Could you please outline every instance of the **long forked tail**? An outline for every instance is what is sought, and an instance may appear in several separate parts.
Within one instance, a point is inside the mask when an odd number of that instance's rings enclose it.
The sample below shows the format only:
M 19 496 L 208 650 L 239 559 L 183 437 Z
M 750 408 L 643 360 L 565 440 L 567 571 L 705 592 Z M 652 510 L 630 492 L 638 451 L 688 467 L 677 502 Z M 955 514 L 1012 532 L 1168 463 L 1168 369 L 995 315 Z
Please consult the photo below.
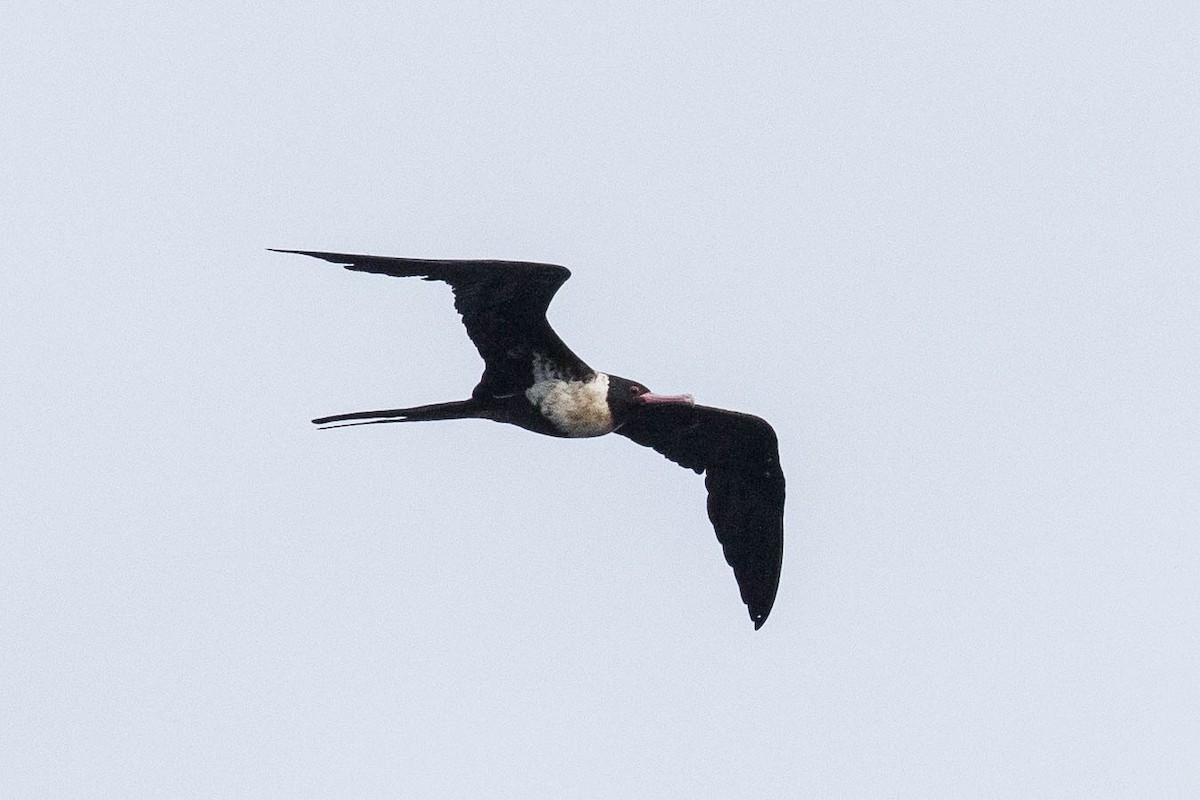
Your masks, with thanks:
M 311 421 L 324 429 L 358 425 L 421 421 L 428 421 L 470 418 L 485 418 L 486 414 L 480 403 L 474 399 L 441 403 L 408 408 L 357 412 L 323 417 Z

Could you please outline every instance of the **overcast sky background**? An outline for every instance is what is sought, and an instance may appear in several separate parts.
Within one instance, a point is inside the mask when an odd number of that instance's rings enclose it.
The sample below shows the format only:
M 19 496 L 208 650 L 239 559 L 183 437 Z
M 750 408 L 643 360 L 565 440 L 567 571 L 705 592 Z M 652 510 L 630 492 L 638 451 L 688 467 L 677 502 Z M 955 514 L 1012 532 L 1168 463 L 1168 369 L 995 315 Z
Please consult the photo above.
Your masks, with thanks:
M 1200 68 L 1200 13 L 1194 3 L 844 4 L 198 4 L 17 2 L 0 25 L 0 367 L 0 644 L 0 795 L 599 797 L 1192 795 L 1200 784 L 1200 436 Z M 783 582 L 770 621 L 755 633 L 705 515 L 702 479 L 619 437 L 567 442 L 477 421 L 315 432 L 312 416 L 465 398 L 481 369 L 444 286 L 352 273 L 265 247 L 552 261 L 575 271 L 550 310 L 555 329 L 594 367 L 769 419 L 778 431 L 789 490 Z

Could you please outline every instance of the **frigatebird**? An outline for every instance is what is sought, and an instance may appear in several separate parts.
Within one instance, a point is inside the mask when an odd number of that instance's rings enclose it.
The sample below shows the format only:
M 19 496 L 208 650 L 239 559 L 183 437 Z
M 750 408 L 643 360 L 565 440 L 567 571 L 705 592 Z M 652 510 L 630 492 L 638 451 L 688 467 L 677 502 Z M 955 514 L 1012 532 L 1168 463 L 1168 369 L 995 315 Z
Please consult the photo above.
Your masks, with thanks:
M 782 561 L 785 480 L 780 466 L 776 433 L 765 420 L 752 415 L 694 404 L 691 395 L 656 395 L 640 383 L 592 369 L 569 349 L 547 322 L 546 313 L 553 296 L 571 274 L 565 267 L 545 263 L 493 260 L 437 260 L 271 249 L 319 258 L 355 271 L 449 283 L 466 330 L 486 366 L 469 399 L 414 407 L 338 414 L 312 420 L 321 427 L 472 418 L 489 419 L 554 437 L 593 437 L 615 432 L 705 477 L 708 514 L 756 630 L 766 621 L 776 597 Z

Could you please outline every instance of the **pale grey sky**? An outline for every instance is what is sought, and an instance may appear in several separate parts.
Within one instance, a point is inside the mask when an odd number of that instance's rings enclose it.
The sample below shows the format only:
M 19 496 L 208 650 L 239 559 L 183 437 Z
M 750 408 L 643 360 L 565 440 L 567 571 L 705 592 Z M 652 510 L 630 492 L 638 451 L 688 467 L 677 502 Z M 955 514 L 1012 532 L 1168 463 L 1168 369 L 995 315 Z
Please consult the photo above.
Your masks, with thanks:
M 0 792 L 4 796 L 748 797 L 753 796 L 1186 796 L 1200 789 L 1200 551 L 1199 442 L 1200 14 L 1193 3 L 849 4 L 198 4 L 17 2 L 0 26 L 0 369 L 0 443 Z M 564 442 L 478 421 L 314 432 L 312 416 L 466 397 L 481 369 L 444 286 L 351 273 L 265 247 L 553 261 L 575 272 L 550 310 L 556 330 L 592 366 L 769 419 L 777 429 L 789 485 L 783 582 L 770 621 L 755 634 L 705 517 L 703 480 L 620 438 Z

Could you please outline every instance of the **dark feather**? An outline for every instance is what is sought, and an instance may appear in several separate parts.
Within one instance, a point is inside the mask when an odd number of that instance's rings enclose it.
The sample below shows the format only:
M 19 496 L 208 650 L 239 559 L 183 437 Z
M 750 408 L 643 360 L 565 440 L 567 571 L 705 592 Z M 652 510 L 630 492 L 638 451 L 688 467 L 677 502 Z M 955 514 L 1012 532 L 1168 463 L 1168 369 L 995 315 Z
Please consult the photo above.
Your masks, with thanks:
M 595 372 L 568 348 L 551 327 L 546 318 L 546 311 L 557 290 L 570 276 L 570 271 L 562 266 L 540 263 L 492 260 L 439 260 L 398 258 L 310 251 L 277 250 L 320 258 L 356 271 L 445 282 L 453 288 L 456 308 L 462 317 L 468 335 L 485 362 L 485 371 L 473 395 L 501 396 L 524 391 L 533 383 L 532 370 L 534 352 L 546 357 L 565 378 L 588 381 Z
M 638 408 L 616 433 L 651 448 L 680 465 L 706 475 L 705 484 L 708 491 L 708 513 L 727 561 L 733 569 L 741 594 L 757 630 L 770 613 L 778 588 L 783 552 L 783 513 L 786 483 L 780 465 L 776 434 L 767 422 L 755 416 L 703 406 L 649 405 Z
M 407 259 L 310 251 L 278 250 L 321 258 L 357 271 L 442 281 L 450 285 L 468 334 L 485 362 L 485 371 L 470 400 L 410 408 L 342 414 L 315 420 L 318 424 L 368 424 L 477 417 L 510 423 L 548 435 L 565 436 L 524 393 L 533 383 L 535 359 L 544 358 L 559 379 L 588 382 L 597 374 L 565 345 L 546 321 L 547 306 L 571 272 L 560 266 L 528 262 Z M 714 408 L 650 400 L 644 389 L 625 379 L 610 375 L 608 403 L 619 433 L 706 477 L 708 514 L 757 630 L 771 612 L 778 586 L 782 559 L 785 480 L 779 464 L 777 437 L 770 425 L 758 417 Z

